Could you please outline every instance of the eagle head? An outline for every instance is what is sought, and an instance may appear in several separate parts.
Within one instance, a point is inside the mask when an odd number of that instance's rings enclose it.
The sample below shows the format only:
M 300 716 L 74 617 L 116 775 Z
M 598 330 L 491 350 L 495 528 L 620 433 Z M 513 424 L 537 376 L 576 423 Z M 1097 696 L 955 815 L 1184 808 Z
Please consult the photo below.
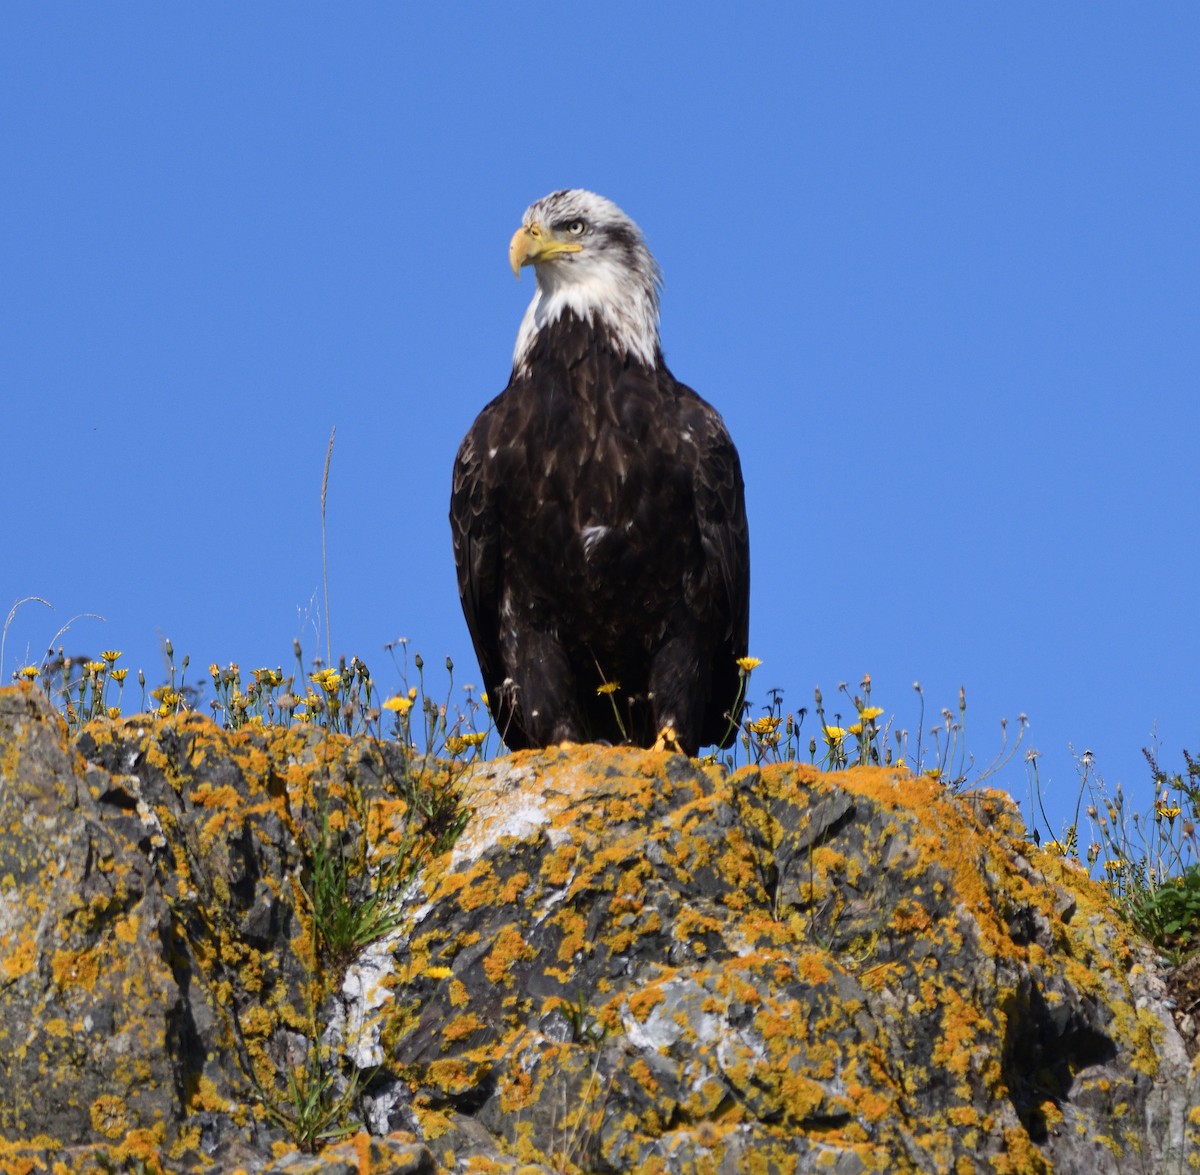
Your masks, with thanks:
M 659 359 L 659 293 L 662 276 L 638 226 L 610 200 L 584 189 L 565 189 L 543 197 L 528 207 L 509 245 L 509 262 L 518 278 L 522 266 L 533 265 L 538 286 L 519 330 L 513 366 L 523 370 L 537 335 L 568 313 L 605 331 L 616 350 L 650 367 Z

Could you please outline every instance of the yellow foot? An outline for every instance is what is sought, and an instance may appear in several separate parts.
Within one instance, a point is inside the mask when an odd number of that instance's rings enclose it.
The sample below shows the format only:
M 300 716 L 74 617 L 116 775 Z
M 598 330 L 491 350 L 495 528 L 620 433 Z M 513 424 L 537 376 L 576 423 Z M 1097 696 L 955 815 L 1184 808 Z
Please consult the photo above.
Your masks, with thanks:
M 667 725 L 660 730 L 652 749 L 658 751 L 667 751 L 677 753 L 682 753 L 682 748 L 678 741 L 677 734 L 673 726 Z

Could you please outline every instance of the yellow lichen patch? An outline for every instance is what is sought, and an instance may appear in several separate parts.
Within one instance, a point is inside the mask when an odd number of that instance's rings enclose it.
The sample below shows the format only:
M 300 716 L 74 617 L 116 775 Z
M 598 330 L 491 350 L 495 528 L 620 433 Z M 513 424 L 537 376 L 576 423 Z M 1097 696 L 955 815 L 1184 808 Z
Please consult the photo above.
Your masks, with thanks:
M 587 925 L 585 918 L 574 909 L 568 907 L 557 912 L 552 921 L 562 932 L 562 938 L 557 953 L 557 958 L 560 962 L 569 963 L 585 948 Z
M 1052 1175 L 1052 1167 L 1024 1130 L 1017 1128 L 1009 1128 L 1004 1131 L 1004 1153 L 992 1158 L 993 1169 L 999 1175 Z
M 555 888 L 565 886 L 569 880 L 578 855 L 578 847 L 571 841 L 565 841 L 545 858 L 542 868 L 542 875 L 545 883 Z
M 0 940 L 0 981 L 10 984 L 34 969 L 37 959 L 37 947 L 33 937 L 22 938 L 14 943 L 9 935 Z
M 116 920 L 113 926 L 113 932 L 118 940 L 128 945 L 134 944 L 137 940 L 140 918 L 135 914 L 130 914 Z
M 439 1058 L 430 1063 L 426 1071 L 426 1077 L 431 1086 L 442 1090 L 450 1096 L 460 1095 L 474 1087 L 480 1071 L 477 1066 L 469 1063 L 464 1058 L 454 1058 Z
M 114 1095 L 101 1095 L 92 1102 L 90 1112 L 92 1127 L 102 1136 L 114 1140 L 125 1135 L 129 1127 L 127 1109 L 124 1099 Z
M 989 1027 L 976 1008 L 969 1004 L 957 990 L 947 987 L 937 992 L 937 1002 L 942 1009 L 941 1033 L 932 1053 L 932 1059 L 935 1064 L 958 1076 L 964 1076 L 970 1071 L 972 1052 L 979 1038 L 979 1030 Z
M 519 1067 L 510 1071 L 500 1090 L 500 1108 L 506 1113 L 518 1112 L 530 1105 L 533 1099 L 534 1088 L 532 1076 L 527 1070 Z
M 518 929 L 512 925 L 506 925 L 498 934 L 492 949 L 483 961 L 483 969 L 490 983 L 497 984 L 503 981 L 511 984 L 511 968 L 515 962 L 535 957 L 535 951 L 526 944 Z
M 808 984 L 817 985 L 827 983 L 832 978 L 832 974 L 827 965 L 827 956 L 816 952 L 806 952 L 795 959 L 795 970 Z M 787 976 L 777 974 L 777 978 L 781 981 Z
M 457 898 L 462 909 L 469 912 L 490 904 L 494 901 L 499 888 L 499 882 L 489 861 L 482 861 L 475 865 L 465 879 L 465 883 Z
M 896 933 L 903 934 L 921 933 L 929 929 L 932 921 L 927 910 L 916 901 L 907 900 L 898 903 L 893 913 L 891 923 L 892 928 Z
M 484 1022 L 474 1013 L 467 1013 L 454 1018 L 443 1028 L 442 1035 L 443 1042 L 447 1044 L 458 1042 L 469 1037 L 484 1028 Z
M 652 986 L 631 993 L 627 1002 L 628 1009 L 635 1019 L 642 1022 L 646 1020 L 653 1008 L 664 1001 L 665 997 L 660 987 Z
M 166 1130 L 165 1125 L 159 1124 L 151 1128 L 137 1128 L 129 1131 L 119 1145 L 113 1148 L 113 1154 L 116 1159 L 123 1162 L 130 1160 L 141 1165 L 148 1172 L 161 1172 L 160 1153 Z
M 895 1108 L 893 1100 L 874 1089 L 869 1088 L 856 1082 L 847 1082 L 846 1087 L 846 1095 L 856 1114 L 869 1122 L 879 1122 L 893 1113 Z
M 99 961 L 95 950 L 86 948 L 81 950 L 61 949 L 55 952 L 51 959 L 51 973 L 54 981 L 60 990 L 70 987 L 78 987 L 89 991 L 94 988 L 100 971 Z
M 522 893 L 530 883 L 530 875 L 523 871 L 518 871 L 507 880 L 497 896 L 499 901 L 506 905 L 512 905 L 516 903 Z

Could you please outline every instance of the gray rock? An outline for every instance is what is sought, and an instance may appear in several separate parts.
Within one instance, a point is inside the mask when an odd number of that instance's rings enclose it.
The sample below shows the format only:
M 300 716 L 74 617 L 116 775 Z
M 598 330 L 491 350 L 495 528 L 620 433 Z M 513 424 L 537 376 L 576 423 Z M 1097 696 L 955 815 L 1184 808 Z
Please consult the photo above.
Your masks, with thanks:
M 997 792 L 955 798 L 932 782 L 877 768 L 827 775 L 791 765 L 726 775 L 675 755 L 587 746 L 516 755 L 481 765 L 465 783 L 473 815 L 462 838 L 390 897 L 387 931 L 334 960 L 313 925 L 312 851 L 331 824 L 350 873 L 346 902 L 366 903 L 392 852 L 430 850 L 438 836 L 407 802 L 420 782 L 398 747 L 296 729 L 223 733 L 202 717 L 93 724 L 75 741 L 36 689 L 0 690 L 0 1169 L 324 1172 L 546 1171 L 1070 1171 L 1181 1170 L 1200 1162 L 1195 1116 L 1200 1086 L 1171 1014 L 1172 995 L 1160 962 L 1122 926 L 1099 885 L 1025 841 L 1014 806 Z

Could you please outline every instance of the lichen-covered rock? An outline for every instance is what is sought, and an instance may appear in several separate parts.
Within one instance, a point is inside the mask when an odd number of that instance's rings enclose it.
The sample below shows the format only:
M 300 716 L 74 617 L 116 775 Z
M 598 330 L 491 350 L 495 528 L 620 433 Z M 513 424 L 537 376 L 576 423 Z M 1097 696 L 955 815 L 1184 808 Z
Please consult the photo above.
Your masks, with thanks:
M 1124 1164 L 1196 1163 L 1197 1086 L 1169 1015 L 1153 996 L 1146 952 L 1135 949 L 1114 921 L 1101 890 L 1067 865 L 1022 843 L 1015 808 L 998 793 L 956 801 L 934 782 L 879 768 L 827 776 L 796 765 L 722 774 L 644 751 L 563 751 L 515 756 L 480 776 L 476 818 L 452 854 L 426 874 L 413 932 L 397 956 L 408 1000 L 382 1028 L 389 1056 L 406 1067 L 421 1116 L 453 1109 L 477 1116 L 517 1154 L 552 1156 L 594 1170 L 1119 1171 Z
M 387 750 L 298 729 L 228 735 L 197 714 L 161 722 L 140 718 L 92 725 L 71 745 L 59 716 L 32 686 L 0 690 L 0 1140 L 0 1171 L 95 1170 L 107 1166 L 170 1170 L 203 1167 L 258 1170 L 298 1141 L 309 1148 L 345 1133 L 348 1081 L 321 1041 L 330 975 L 319 959 L 308 894 L 319 809 L 351 838 L 356 811 L 346 795 L 360 784 L 376 789 L 375 816 L 402 824 L 403 802 L 383 799 L 380 780 L 388 772 Z
M 472 820 L 452 850 L 429 860 L 406 890 L 395 887 L 376 935 L 331 961 L 313 914 L 314 844 L 370 845 L 347 903 L 371 901 L 365 879 L 389 877 L 387 860 L 437 842 L 413 822 L 404 757 L 397 747 L 297 730 L 224 734 L 202 717 L 95 724 L 73 743 L 38 692 L 0 690 L 0 1172 L 113 1170 L 388 1171 L 904 1172 L 1189 1170 L 1200 1165 L 1200 1083 L 1171 1019 L 1151 955 L 1126 935 L 1097 886 L 1067 864 L 1026 844 L 1012 803 L 995 792 L 954 799 L 932 781 L 878 768 L 825 775 L 797 765 L 724 773 L 666 753 L 585 747 L 523 753 L 479 766 L 467 784 Z

